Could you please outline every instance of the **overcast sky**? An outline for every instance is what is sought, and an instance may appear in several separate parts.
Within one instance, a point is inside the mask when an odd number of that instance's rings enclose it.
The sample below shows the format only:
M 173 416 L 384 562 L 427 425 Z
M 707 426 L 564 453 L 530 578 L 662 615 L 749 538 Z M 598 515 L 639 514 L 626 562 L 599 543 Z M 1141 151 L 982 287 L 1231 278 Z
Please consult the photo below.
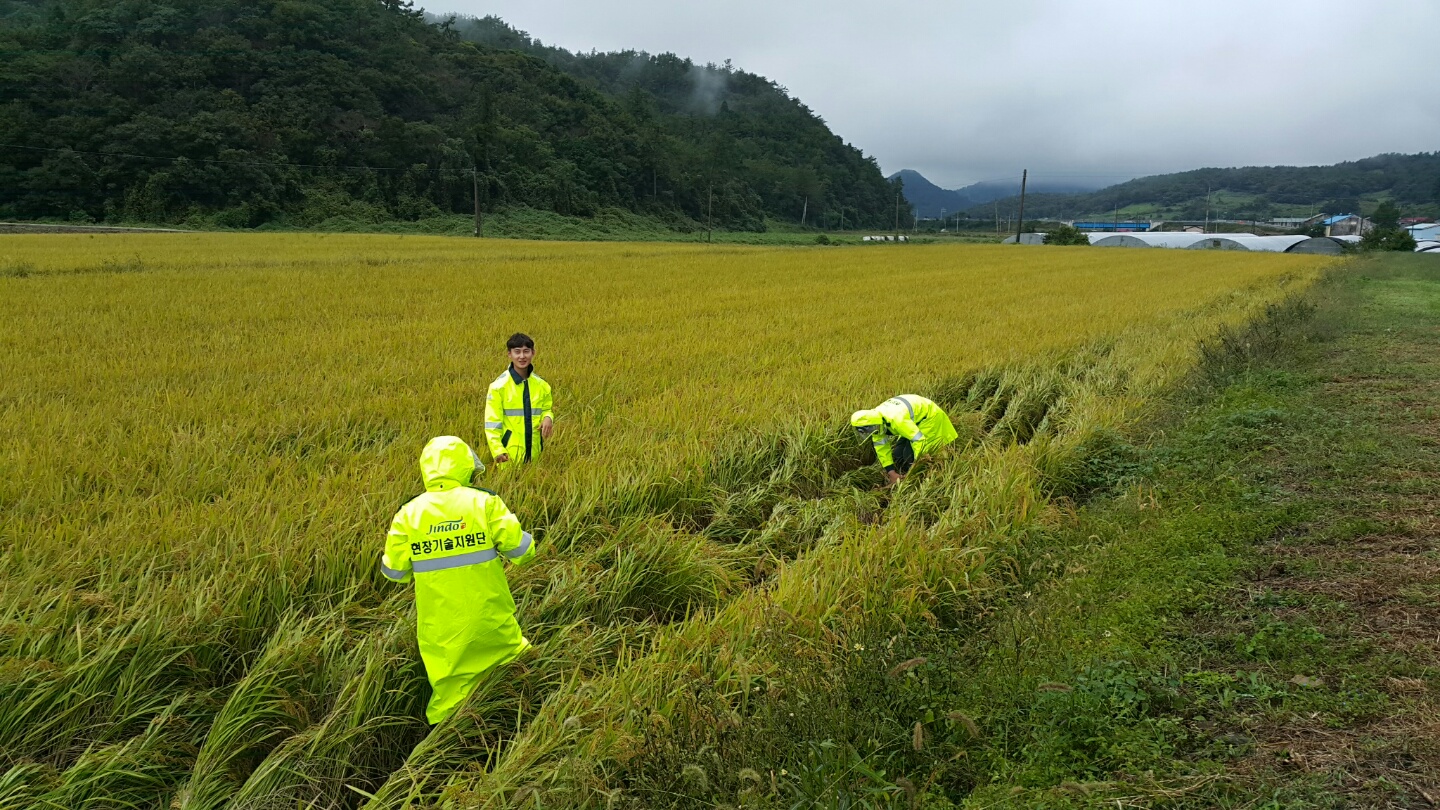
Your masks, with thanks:
M 1148 0 L 1011 0 L 1007 2 L 754 0 L 690 3 L 680 0 L 419 0 L 430 12 L 493 15 L 545 42 L 575 51 L 635 49 L 733 65 L 776 81 L 825 119 L 839 136 L 877 159 L 886 174 L 911 167 L 947 189 L 1020 174 L 1103 184 L 1135 176 L 1214 166 L 1329 164 L 1384 152 L 1440 151 L 1440 0 L 1210 0 L 1200 3 Z

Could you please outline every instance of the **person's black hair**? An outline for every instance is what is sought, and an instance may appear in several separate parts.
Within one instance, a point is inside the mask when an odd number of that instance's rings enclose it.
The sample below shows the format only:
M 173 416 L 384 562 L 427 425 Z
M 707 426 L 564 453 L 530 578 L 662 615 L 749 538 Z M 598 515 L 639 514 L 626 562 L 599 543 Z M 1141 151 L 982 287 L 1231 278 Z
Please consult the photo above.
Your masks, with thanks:
M 506 345 L 507 350 L 511 350 L 523 347 L 534 349 L 534 340 L 525 334 L 517 332 L 508 339 Z

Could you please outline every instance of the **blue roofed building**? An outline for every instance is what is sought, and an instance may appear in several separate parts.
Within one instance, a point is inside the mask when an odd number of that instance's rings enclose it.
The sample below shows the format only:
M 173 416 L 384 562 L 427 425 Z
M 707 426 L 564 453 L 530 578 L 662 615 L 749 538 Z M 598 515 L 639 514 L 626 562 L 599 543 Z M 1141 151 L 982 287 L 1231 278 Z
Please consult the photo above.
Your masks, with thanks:
M 1406 229 L 1417 242 L 1434 241 L 1440 241 L 1440 224 L 1431 222 L 1427 223 L 1419 223 L 1407 226 Z
M 1373 225 L 1369 220 L 1355 214 L 1344 214 L 1327 217 L 1320 223 L 1325 229 L 1325 236 L 1360 236 L 1372 229 Z
M 1151 230 L 1152 225 L 1149 221 L 1143 222 L 1124 221 L 1116 222 L 1084 222 L 1078 221 L 1073 223 L 1074 227 L 1082 231 L 1093 232 L 1146 232 Z

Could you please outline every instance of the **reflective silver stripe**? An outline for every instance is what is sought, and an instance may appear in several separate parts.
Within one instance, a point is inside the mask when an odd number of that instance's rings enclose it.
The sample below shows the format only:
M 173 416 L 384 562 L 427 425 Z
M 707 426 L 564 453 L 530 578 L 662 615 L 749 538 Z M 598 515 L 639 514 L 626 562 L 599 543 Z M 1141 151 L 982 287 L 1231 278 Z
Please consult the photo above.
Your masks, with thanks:
M 522 531 L 522 541 L 517 548 L 510 551 L 504 552 L 507 558 L 514 559 L 521 557 L 530 549 L 533 539 L 530 533 Z
M 525 411 L 523 408 L 519 409 L 508 408 L 504 409 L 504 416 L 525 416 Z M 536 412 L 532 407 L 532 415 Z
M 902 396 L 897 396 L 893 399 L 900 401 L 906 406 L 909 417 L 913 420 L 915 415 L 913 407 L 909 400 Z
M 403 581 L 408 573 L 390 568 L 382 561 L 380 565 L 383 574 L 389 579 L 396 581 Z
M 503 428 L 503 422 L 497 421 L 492 422 L 488 421 L 484 423 L 486 429 L 499 429 Z
M 498 558 L 498 552 L 494 549 L 486 549 L 480 551 L 434 559 L 413 561 L 413 568 L 416 573 L 430 572 L 453 568 L 469 566 L 492 561 Z
M 923 441 L 925 437 L 923 433 L 917 429 L 915 436 L 910 440 L 913 442 Z
M 875 442 L 877 446 L 888 446 L 890 443 L 890 438 L 881 436 L 876 438 Z

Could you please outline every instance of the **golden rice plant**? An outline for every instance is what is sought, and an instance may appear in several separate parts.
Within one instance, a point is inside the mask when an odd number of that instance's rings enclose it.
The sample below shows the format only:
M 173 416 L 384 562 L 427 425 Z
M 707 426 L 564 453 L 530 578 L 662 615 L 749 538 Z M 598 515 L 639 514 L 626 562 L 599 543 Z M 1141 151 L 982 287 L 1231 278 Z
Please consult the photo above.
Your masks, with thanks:
M 1095 430 L 1121 429 L 1194 364 L 1199 341 L 1311 283 L 1325 259 L 1254 254 L 905 245 L 868 248 L 760 248 L 659 244 L 560 244 L 407 237 L 272 234 L 0 237 L 0 554 L 0 806 L 397 807 L 416 805 L 604 805 L 703 688 L 742 723 L 766 684 L 785 677 L 773 641 L 782 631 L 822 664 L 866 616 L 941 623 L 964 613 L 1002 574 L 1008 546 L 1049 513 L 1046 482 Z M 430 731 L 418 716 L 427 686 L 414 650 L 410 593 L 380 581 L 374 563 L 389 515 L 420 488 L 414 457 L 430 435 L 457 433 L 479 447 L 485 387 L 503 368 L 503 339 L 517 329 L 537 337 L 537 370 L 556 386 L 558 427 L 541 464 L 487 478 L 543 543 L 540 561 L 511 578 L 534 654 L 494 674 L 455 718 Z M 892 492 L 877 493 L 878 472 L 844 428 L 848 413 L 904 390 L 931 395 L 949 408 L 966 441 Z

